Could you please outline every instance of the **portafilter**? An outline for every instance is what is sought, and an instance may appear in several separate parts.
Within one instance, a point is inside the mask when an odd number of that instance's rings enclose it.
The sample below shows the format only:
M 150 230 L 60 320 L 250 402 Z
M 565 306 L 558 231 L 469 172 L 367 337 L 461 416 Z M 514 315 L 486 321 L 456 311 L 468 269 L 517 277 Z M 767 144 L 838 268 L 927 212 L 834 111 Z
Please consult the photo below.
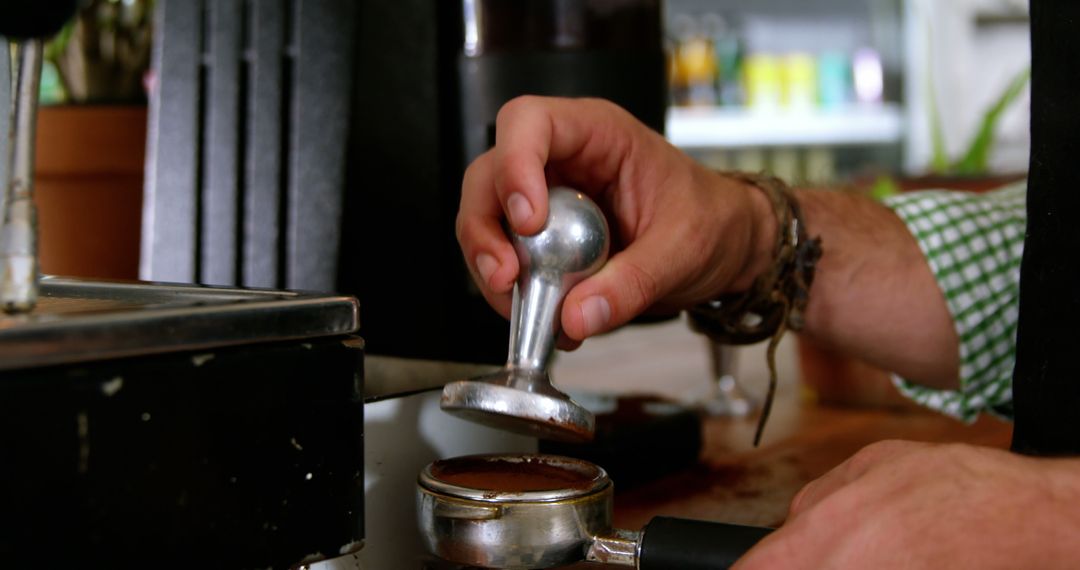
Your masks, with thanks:
M 427 550 L 440 558 L 453 563 L 482 568 L 539 569 L 586 561 L 650 570 L 711 570 L 727 568 L 773 529 L 655 516 L 641 532 L 612 529 L 613 485 L 603 468 L 579 459 L 542 454 L 499 454 L 456 457 L 431 463 L 420 473 L 417 489 L 418 525 Z
M 595 428 L 594 415 L 552 385 L 548 369 L 560 329 L 560 314 L 565 296 L 573 286 L 599 270 L 607 259 L 610 237 L 607 223 L 600 208 L 583 193 L 564 187 L 549 189 L 549 212 L 545 226 L 534 236 L 522 236 L 511 232 L 511 239 L 519 260 L 519 274 L 513 293 L 509 354 L 505 368 L 493 374 L 446 384 L 440 403 L 443 410 L 469 420 L 523 434 L 569 441 L 591 441 Z

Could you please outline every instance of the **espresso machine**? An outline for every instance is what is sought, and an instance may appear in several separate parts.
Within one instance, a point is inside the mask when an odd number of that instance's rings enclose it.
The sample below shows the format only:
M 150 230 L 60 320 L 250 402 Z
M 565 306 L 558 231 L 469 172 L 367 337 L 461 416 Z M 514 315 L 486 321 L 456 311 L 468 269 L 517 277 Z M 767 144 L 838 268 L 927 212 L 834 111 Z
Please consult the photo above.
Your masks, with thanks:
M 0 557 L 12 567 L 91 567 L 354 568 L 364 540 L 363 447 L 363 339 L 357 336 L 360 309 L 355 297 L 334 294 L 141 282 L 108 282 L 39 276 L 32 177 L 36 106 L 44 42 L 74 13 L 75 1 L 6 1 L 0 19 L 0 132 L 0 181 L 3 185 L 0 243 L 0 461 Z M 14 82 L 8 64 L 15 61 Z

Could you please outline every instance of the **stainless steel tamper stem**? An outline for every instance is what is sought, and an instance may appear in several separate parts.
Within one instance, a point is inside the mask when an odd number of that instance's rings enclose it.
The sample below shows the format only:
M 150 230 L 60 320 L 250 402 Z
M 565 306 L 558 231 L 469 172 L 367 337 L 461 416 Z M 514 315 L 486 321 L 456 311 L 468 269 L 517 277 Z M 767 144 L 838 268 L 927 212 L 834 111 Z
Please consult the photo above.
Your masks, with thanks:
M 548 369 L 560 329 L 560 316 L 565 296 L 573 286 L 599 270 L 607 259 L 610 238 L 606 219 L 598 206 L 582 193 L 563 187 L 549 189 L 549 211 L 546 226 L 534 236 L 510 235 L 519 260 L 519 276 L 513 292 L 509 354 L 506 366 L 495 374 L 451 383 L 445 386 L 441 401 L 443 410 L 469 420 L 512 431 L 546 438 L 576 441 L 592 439 L 595 427 L 594 416 L 552 385 Z

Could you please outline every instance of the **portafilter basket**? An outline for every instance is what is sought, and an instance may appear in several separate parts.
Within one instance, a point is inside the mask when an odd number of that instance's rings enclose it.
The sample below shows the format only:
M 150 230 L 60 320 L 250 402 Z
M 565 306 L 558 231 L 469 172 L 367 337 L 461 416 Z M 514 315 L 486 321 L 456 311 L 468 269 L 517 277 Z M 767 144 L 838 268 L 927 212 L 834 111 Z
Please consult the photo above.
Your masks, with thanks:
M 510 235 L 519 260 L 519 276 L 513 292 L 509 354 L 506 366 L 496 374 L 449 383 L 445 386 L 441 400 L 441 409 L 465 419 L 506 430 L 539 437 L 570 441 L 587 441 L 593 438 L 595 424 L 594 415 L 552 385 L 548 369 L 561 326 L 560 317 L 564 298 L 573 286 L 598 271 L 607 259 L 610 238 L 606 219 L 597 205 L 583 193 L 564 187 L 549 189 L 548 203 L 549 213 L 545 226 L 534 236 Z
M 484 568 L 517 569 L 539 569 L 586 561 L 651 570 L 698 570 L 726 568 L 773 529 L 662 517 L 653 518 L 641 532 L 612 529 L 613 485 L 605 470 L 584 460 L 544 454 L 494 454 L 466 456 L 432 462 L 420 473 L 417 489 L 418 524 L 424 544 L 432 554 L 452 563 Z

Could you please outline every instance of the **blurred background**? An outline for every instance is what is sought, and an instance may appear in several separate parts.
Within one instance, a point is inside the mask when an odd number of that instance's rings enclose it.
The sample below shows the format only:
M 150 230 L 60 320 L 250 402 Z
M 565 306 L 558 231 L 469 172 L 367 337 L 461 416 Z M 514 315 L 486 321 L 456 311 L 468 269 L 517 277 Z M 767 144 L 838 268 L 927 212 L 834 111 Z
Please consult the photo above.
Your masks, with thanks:
M 880 175 L 911 176 L 1023 172 L 1026 168 L 1028 147 L 1026 73 L 1029 60 L 1026 2 L 994 0 L 925 1 L 915 0 L 818 0 L 807 2 L 763 1 L 751 3 L 719 0 L 669 0 L 666 5 L 672 107 L 666 131 L 672 142 L 715 166 L 771 170 L 790 180 L 829 183 Z M 976 141 L 987 117 L 1004 96 L 1008 99 L 991 126 L 994 148 L 985 158 L 957 167 Z
M 349 52 L 326 69 L 340 80 L 331 86 L 314 75 L 286 78 L 318 97 L 343 88 L 350 94 L 339 115 L 319 118 L 323 125 L 343 125 L 335 134 L 341 156 L 315 169 L 331 174 L 325 254 L 336 257 L 316 270 L 291 270 L 284 238 L 272 242 L 266 278 L 256 278 L 252 229 L 260 221 L 240 206 L 224 246 L 211 243 L 214 223 L 198 217 L 183 222 L 200 236 L 182 251 L 184 262 L 151 252 L 165 229 L 149 227 L 144 198 L 162 192 L 145 171 L 172 150 L 148 144 L 148 112 L 165 67 L 199 80 L 205 101 L 254 94 L 252 50 L 236 48 L 214 33 L 232 10 L 237 21 L 253 17 L 264 3 L 292 12 L 302 0 L 196 2 L 204 37 L 186 64 L 164 55 L 156 69 L 151 60 L 154 43 L 170 46 L 155 0 L 86 0 L 77 17 L 49 45 L 42 83 L 37 152 L 42 264 L 48 274 L 127 279 L 142 278 L 273 287 L 334 288 L 360 296 L 371 350 L 393 355 L 493 363 L 504 357 L 506 324 L 488 309 L 469 282 L 451 234 L 461 174 L 468 162 L 492 144 L 494 112 L 515 94 L 594 95 L 615 99 L 696 159 L 713 168 L 772 172 L 795 183 L 882 195 L 923 187 L 984 189 L 1025 175 L 1028 149 L 1028 13 L 1024 0 L 655 0 L 403 1 L 388 7 L 372 1 L 352 4 L 337 36 Z M 725 364 L 680 320 L 629 328 L 560 358 L 557 379 L 569 386 L 669 391 L 713 390 L 712 377 L 733 371 L 750 393 L 761 393 L 765 371 L 759 348 L 728 352 Z M 603 374 L 621 351 L 633 352 L 636 341 L 650 346 L 663 383 L 646 376 L 636 388 L 625 373 Z M 178 124 L 197 124 L 197 154 L 211 164 L 213 108 L 188 105 Z M 230 247 L 236 271 L 214 273 L 199 263 Z M 799 377 L 794 341 L 788 340 L 780 353 L 784 380 Z M 246 91 L 213 91 L 215 72 L 230 71 Z M 406 228 L 426 246 L 408 249 L 385 237 Z M 236 42 L 252 41 L 254 27 L 235 23 Z M 233 49 L 240 66 L 217 65 L 223 48 Z M 254 108 L 232 101 L 222 113 L 252 113 Z M 226 196 L 227 203 L 251 198 L 242 189 Z M 293 231 L 286 216 L 274 231 Z M 253 183 L 234 170 L 236 185 Z M 216 199 L 203 189 L 202 207 Z

